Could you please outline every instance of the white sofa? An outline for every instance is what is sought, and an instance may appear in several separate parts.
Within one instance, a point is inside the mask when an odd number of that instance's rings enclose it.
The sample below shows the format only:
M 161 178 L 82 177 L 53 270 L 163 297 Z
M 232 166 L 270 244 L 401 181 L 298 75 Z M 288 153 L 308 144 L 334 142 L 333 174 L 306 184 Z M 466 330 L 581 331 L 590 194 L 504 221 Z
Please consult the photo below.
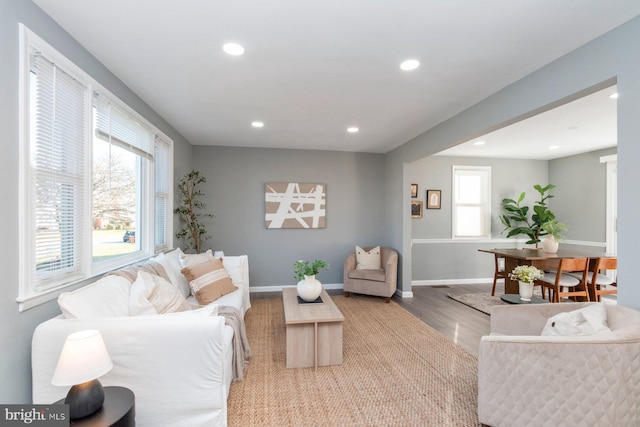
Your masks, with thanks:
M 481 423 L 492 426 L 640 426 L 640 311 L 617 305 L 605 304 L 607 321 L 610 331 L 578 336 L 540 336 L 547 319 L 560 313 L 577 310 L 593 303 L 533 304 L 529 305 L 494 306 L 491 315 L 491 335 L 482 337 L 478 361 L 478 416 Z
M 232 379 L 233 329 L 225 324 L 225 318 L 217 315 L 216 307 L 225 305 L 238 308 L 243 316 L 250 307 L 249 294 L 248 260 L 246 256 L 225 257 L 225 270 L 228 262 L 235 268 L 229 275 L 238 289 L 201 309 L 168 314 L 75 319 L 64 318 L 64 314 L 40 324 L 34 332 L 32 343 L 33 404 L 47 404 L 65 397 L 69 387 L 52 386 L 51 379 L 66 336 L 76 331 L 88 329 L 100 329 L 113 363 L 113 369 L 99 380 L 105 386 L 123 386 L 133 390 L 136 400 L 136 424 L 141 427 L 152 426 L 225 426 L 227 422 L 226 402 Z

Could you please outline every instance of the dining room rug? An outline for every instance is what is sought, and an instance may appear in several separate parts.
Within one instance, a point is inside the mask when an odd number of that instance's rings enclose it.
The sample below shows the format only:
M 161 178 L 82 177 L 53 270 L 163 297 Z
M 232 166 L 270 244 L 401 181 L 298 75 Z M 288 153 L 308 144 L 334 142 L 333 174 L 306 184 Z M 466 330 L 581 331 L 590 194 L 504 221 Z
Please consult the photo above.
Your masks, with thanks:
M 287 369 L 283 304 L 281 299 L 254 299 L 246 317 L 246 326 L 253 355 L 242 382 L 232 382 L 228 404 L 228 426 L 478 426 L 477 411 L 477 359 L 463 349 L 392 301 L 387 304 L 384 299 L 354 295 L 349 298 L 337 295 L 331 297 L 345 317 L 343 335 L 343 365 L 312 368 Z
M 490 315 L 491 307 L 497 305 L 506 305 L 507 303 L 501 300 L 499 295 L 492 296 L 489 292 L 485 293 L 470 293 L 462 294 L 448 293 L 447 296 L 452 299 L 484 313 Z

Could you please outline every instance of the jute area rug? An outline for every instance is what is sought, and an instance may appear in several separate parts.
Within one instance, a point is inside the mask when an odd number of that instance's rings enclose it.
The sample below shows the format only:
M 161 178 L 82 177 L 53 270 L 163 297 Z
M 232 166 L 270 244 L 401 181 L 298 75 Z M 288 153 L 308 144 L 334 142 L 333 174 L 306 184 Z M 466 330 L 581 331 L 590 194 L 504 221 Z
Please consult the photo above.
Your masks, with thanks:
M 245 372 L 244 381 L 232 383 L 228 403 L 228 425 L 233 426 L 477 426 L 477 359 L 392 301 L 389 305 L 380 298 L 354 295 L 349 298 L 340 295 L 331 297 L 345 317 L 343 336 L 343 365 L 312 368 L 286 369 L 285 330 L 282 299 L 255 299 L 246 317 L 248 335 L 253 355 Z
M 452 299 L 473 308 L 486 314 L 490 315 L 491 307 L 497 305 L 503 305 L 508 304 L 500 299 L 500 295 L 491 296 L 491 293 L 479 293 L 457 294 L 448 293 L 447 296 Z

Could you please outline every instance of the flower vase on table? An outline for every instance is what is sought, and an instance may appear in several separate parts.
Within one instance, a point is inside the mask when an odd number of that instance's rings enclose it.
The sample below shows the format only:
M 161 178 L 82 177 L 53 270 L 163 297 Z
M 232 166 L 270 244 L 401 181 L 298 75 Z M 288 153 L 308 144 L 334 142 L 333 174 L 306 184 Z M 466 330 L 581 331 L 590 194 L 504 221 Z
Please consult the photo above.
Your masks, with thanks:
M 517 265 L 508 276 L 512 280 L 517 280 L 519 283 L 519 293 L 521 301 L 531 301 L 533 291 L 534 281 L 544 277 L 544 272 L 532 265 Z
M 315 275 L 305 275 L 303 280 L 299 281 L 297 285 L 297 293 L 299 297 L 303 300 L 307 302 L 311 302 L 316 300 L 320 295 L 322 291 L 322 285 L 320 281 L 315 278 Z
M 523 301 L 531 301 L 531 300 L 533 293 L 533 288 L 534 284 L 521 281 L 519 281 L 519 291 L 520 299 Z

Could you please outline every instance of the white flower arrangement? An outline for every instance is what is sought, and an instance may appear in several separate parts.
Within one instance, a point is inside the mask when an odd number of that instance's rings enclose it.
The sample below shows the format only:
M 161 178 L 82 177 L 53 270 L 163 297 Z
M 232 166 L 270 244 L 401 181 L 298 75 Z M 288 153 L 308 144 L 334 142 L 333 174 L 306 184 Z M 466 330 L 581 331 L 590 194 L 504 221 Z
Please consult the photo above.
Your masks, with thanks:
M 544 272 L 534 266 L 526 265 L 520 265 L 515 267 L 511 273 L 509 273 L 509 279 L 515 280 L 527 283 L 532 283 L 536 280 L 544 277 Z

